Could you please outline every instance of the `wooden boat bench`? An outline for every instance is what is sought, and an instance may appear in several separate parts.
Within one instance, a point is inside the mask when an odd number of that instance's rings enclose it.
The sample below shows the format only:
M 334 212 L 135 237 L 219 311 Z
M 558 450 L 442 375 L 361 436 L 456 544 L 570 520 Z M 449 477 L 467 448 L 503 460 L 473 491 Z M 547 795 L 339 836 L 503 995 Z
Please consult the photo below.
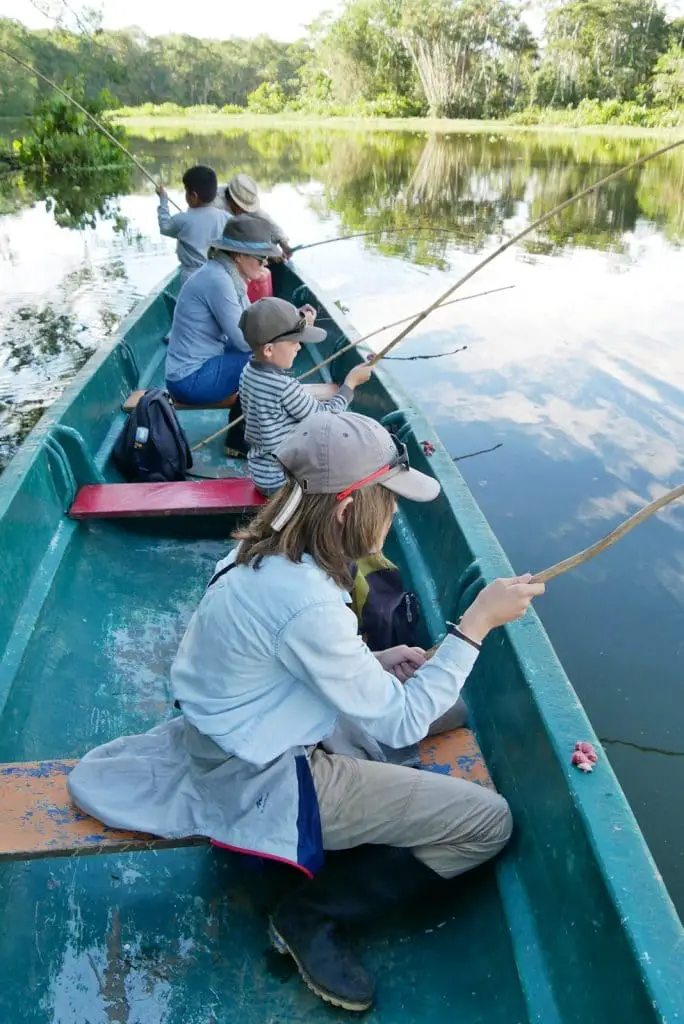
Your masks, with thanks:
M 70 518 L 78 520 L 98 518 L 129 518 L 240 513 L 255 509 L 266 503 L 266 499 L 256 488 L 249 477 L 225 478 L 224 479 L 152 483 L 110 483 L 86 485 L 80 488 L 68 512 Z
M 67 777 L 77 761 L 72 760 L 51 760 L 0 765 L 0 860 L 19 860 L 103 853 L 118 853 L 199 845 L 209 841 L 202 837 L 175 839 L 162 839 L 148 834 L 118 830 L 108 827 L 78 810 L 70 799 L 67 788 Z M 483 757 L 472 731 L 464 728 L 426 739 L 421 745 L 421 761 L 425 769 L 463 778 L 493 788 Z
M 194 410 L 199 411 L 217 409 L 228 409 L 234 406 L 239 395 L 235 393 L 217 403 L 193 405 L 188 405 L 174 401 L 173 404 L 175 409 L 185 411 Z M 324 401 L 334 396 L 338 389 L 337 385 L 329 383 L 302 384 L 308 393 L 320 401 Z M 128 413 L 134 410 L 147 389 L 139 389 L 130 393 L 121 406 L 123 412 Z
M 188 405 L 174 401 L 173 404 L 175 409 L 180 410 L 198 410 L 221 409 L 229 409 L 237 402 L 238 394 L 234 393 L 217 403 L 198 405 Z M 135 409 L 138 403 L 148 389 L 137 389 L 130 393 L 122 404 L 121 408 L 123 412 L 129 413 Z

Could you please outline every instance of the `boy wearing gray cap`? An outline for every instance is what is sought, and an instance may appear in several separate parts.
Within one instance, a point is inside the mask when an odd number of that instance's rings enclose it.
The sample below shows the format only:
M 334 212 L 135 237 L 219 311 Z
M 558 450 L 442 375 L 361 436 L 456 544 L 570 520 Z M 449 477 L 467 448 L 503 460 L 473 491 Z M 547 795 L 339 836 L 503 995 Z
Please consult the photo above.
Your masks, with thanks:
M 245 439 L 249 446 L 248 463 L 250 475 L 258 489 L 267 496 L 274 494 L 285 482 L 284 471 L 272 453 L 288 438 L 299 422 L 315 412 L 341 413 L 347 409 L 357 386 L 369 380 L 372 368 L 362 363 L 351 370 L 337 393 L 327 401 L 318 401 L 289 373 L 301 344 L 319 342 L 325 339 L 327 332 L 312 325 L 313 313 L 297 310 L 295 306 L 281 298 L 264 298 L 243 312 L 239 325 L 253 355 L 241 373 L 239 388 L 240 399 L 245 419 Z

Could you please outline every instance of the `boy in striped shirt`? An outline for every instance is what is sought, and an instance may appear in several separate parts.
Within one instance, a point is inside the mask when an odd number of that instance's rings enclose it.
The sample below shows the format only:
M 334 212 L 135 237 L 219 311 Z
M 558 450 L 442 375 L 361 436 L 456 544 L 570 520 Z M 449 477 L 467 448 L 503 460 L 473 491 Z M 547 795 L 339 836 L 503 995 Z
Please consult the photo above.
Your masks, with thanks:
M 242 371 L 239 386 L 240 400 L 245 419 L 245 439 L 249 446 L 248 463 L 250 475 L 258 489 L 267 496 L 274 494 L 286 481 L 282 468 L 272 454 L 291 433 L 299 422 L 315 412 L 339 413 L 346 410 L 357 386 L 368 381 L 372 372 L 371 366 L 361 364 L 353 368 L 336 394 L 326 401 L 317 401 L 289 371 L 302 344 L 324 341 L 327 332 L 311 325 L 316 313 L 309 306 L 300 311 L 288 301 L 274 297 L 259 300 L 241 314 L 240 326 L 253 355 Z

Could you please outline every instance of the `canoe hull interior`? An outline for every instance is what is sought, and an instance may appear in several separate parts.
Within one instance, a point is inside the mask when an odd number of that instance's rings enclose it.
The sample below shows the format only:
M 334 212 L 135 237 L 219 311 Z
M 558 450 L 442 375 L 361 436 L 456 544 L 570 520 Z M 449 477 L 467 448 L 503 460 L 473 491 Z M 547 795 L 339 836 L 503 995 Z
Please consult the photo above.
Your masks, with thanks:
M 366 1018 L 386 1024 L 557 1022 L 641 1022 L 674 1020 L 683 1015 L 681 927 L 605 756 L 588 778 L 570 768 L 570 753 L 576 739 L 597 740 L 535 614 L 524 620 L 490 638 L 465 690 L 473 721 L 494 782 L 511 803 L 517 828 L 509 850 L 496 864 L 464 877 L 441 905 L 374 922 L 359 940 L 365 960 L 378 977 L 378 1007 Z M 119 734 L 145 730 L 172 712 L 167 671 L 185 626 L 240 517 L 227 515 L 72 522 L 64 516 L 80 484 L 119 480 L 108 456 L 124 418 L 119 406 L 131 390 L 163 381 L 164 344 L 178 282 L 171 278 L 129 318 L 113 348 L 95 355 L 65 397 L 42 419 L 4 475 L 0 490 L 1 583 L 0 756 L 3 762 L 74 756 Z M 267 952 L 266 913 L 276 880 L 222 850 L 199 847 L 158 852 L 0 864 L 2 1020 L 25 1021 L 197 1024 L 344 1020 L 347 1015 L 325 1008 L 293 977 L 288 961 Z M 421 412 L 381 368 L 372 384 L 360 390 L 354 409 L 379 418 L 393 413 L 406 438 L 413 465 L 439 476 L 444 491 L 432 505 L 402 505 L 387 550 L 420 596 L 424 644 L 435 642 L 482 579 L 512 570 L 467 487 Z M 288 267 L 273 275 L 277 295 L 318 304 L 330 336 L 319 350 L 299 357 L 327 355 L 354 330 Z M 227 412 L 181 412 L 181 419 L 193 444 L 226 422 Z M 244 466 L 227 463 L 219 439 L 198 453 L 197 470 L 207 474 L 244 472 Z M 352 352 L 330 367 L 338 382 L 357 357 Z M 422 439 L 438 445 L 433 457 L 423 455 Z

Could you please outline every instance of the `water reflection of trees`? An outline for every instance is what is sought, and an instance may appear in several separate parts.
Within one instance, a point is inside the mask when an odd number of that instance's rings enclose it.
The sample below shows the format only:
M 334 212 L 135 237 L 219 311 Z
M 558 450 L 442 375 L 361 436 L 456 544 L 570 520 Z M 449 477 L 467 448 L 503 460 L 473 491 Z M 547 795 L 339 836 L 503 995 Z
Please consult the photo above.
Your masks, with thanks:
M 24 402 L 20 405 L 0 400 L 0 472 L 6 467 L 21 442 L 33 428 L 42 416 L 49 402 L 37 399 Z
M 303 185 L 315 181 L 322 185 L 308 200 L 320 217 L 336 216 L 343 232 L 384 231 L 384 236 L 365 240 L 367 247 L 421 264 L 444 265 L 451 246 L 472 252 L 505 235 L 515 214 L 533 218 L 657 145 L 656 141 L 627 137 L 522 133 L 492 136 L 486 133 L 438 134 L 302 127 L 298 128 L 237 130 L 216 134 L 193 134 L 182 128 L 161 138 L 159 128 L 132 138 L 132 147 L 167 184 L 179 186 L 184 170 L 195 161 L 213 165 L 222 181 L 241 169 L 256 178 L 264 190 L 279 184 Z M 679 150 L 621 178 L 567 209 L 526 242 L 529 254 L 555 251 L 570 246 L 622 251 L 625 236 L 641 217 L 656 223 L 672 243 L 684 239 L 684 206 L 680 200 L 684 179 L 684 157 Z M 116 196 L 130 187 L 117 169 L 47 181 L 39 175 L 0 176 L 0 213 L 8 213 L 39 199 L 44 199 L 60 224 L 74 228 L 93 224 L 98 217 L 118 218 Z M 438 235 L 425 232 L 428 227 L 440 228 Z M 136 187 L 148 188 L 139 177 Z
M 526 133 L 493 136 L 483 133 L 426 136 L 416 133 L 303 128 L 298 129 L 234 131 L 220 135 L 184 135 L 177 139 L 137 138 L 134 146 L 171 181 L 179 182 L 185 168 L 195 159 L 213 163 L 222 179 L 241 169 L 254 176 L 265 190 L 279 183 L 304 184 L 317 180 L 323 187 L 308 200 L 320 216 L 337 215 L 343 232 L 384 231 L 388 235 L 380 240 L 366 239 L 367 246 L 420 263 L 442 264 L 450 245 L 472 251 L 510 231 L 508 224 L 516 213 L 531 219 L 656 146 L 657 142 L 641 138 Z M 655 221 L 673 243 L 684 239 L 684 207 L 680 202 L 684 177 L 684 158 L 679 150 L 617 180 L 564 211 L 528 241 L 529 253 L 556 251 L 569 246 L 622 251 L 625 233 L 633 230 L 641 217 Z M 437 227 L 444 233 L 434 236 L 410 234 L 410 227 Z
M 14 313 L 8 328 L 3 334 L 2 342 L 6 357 L 6 364 L 15 371 L 42 364 L 59 356 L 67 356 L 69 376 L 76 372 L 93 351 L 92 346 L 81 340 L 78 336 L 86 330 L 85 326 L 78 323 L 72 314 L 57 311 L 50 303 L 43 307 L 29 306 L 20 307 Z
M 15 213 L 38 201 L 43 201 L 59 226 L 75 229 L 95 227 L 98 219 L 112 220 L 116 231 L 124 231 L 128 223 L 120 214 L 118 197 L 129 192 L 133 183 L 129 166 L 96 167 L 84 169 L 75 165 L 65 168 L 47 170 L 39 165 L 17 170 L 11 167 L 0 168 L 0 215 Z
M 61 284 L 63 307 L 55 304 L 18 306 L 5 317 L 0 334 L 0 350 L 7 373 L 0 380 L 0 471 L 4 468 L 21 442 L 94 351 L 99 340 L 112 334 L 120 322 L 120 315 L 105 302 L 97 313 L 97 318 L 86 326 L 68 308 L 76 292 L 84 286 L 98 285 L 126 277 L 123 263 L 116 261 L 98 268 L 85 267 L 66 275 Z

